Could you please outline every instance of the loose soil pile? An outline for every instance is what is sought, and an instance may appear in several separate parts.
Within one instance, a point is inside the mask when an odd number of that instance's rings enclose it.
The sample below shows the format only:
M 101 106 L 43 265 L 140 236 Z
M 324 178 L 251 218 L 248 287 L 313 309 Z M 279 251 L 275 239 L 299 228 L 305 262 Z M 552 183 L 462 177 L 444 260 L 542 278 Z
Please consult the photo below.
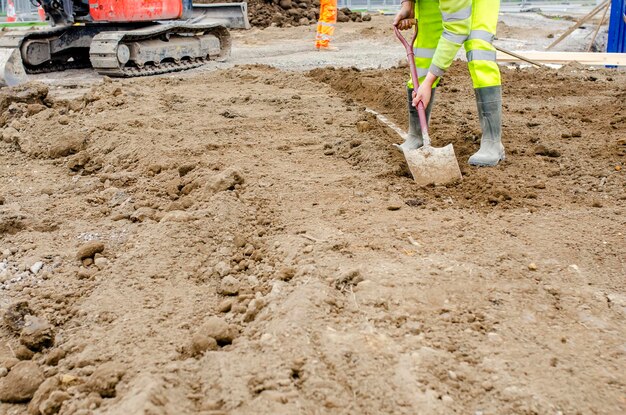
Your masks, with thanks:
M 320 4 L 319 0 L 252 0 L 247 2 L 248 6 L 248 15 L 251 25 L 258 27 L 266 27 L 273 25 L 280 27 L 301 26 L 316 23 L 319 18 L 319 12 Z M 362 14 L 359 12 L 353 12 L 348 8 L 343 8 L 338 11 L 337 22 L 352 22 L 370 21 L 372 17 L 368 14 Z M 195 3 L 202 4 L 219 3 L 224 1 L 218 0 L 199 0 Z
M 404 124 L 406 69 L 377 70 L 321 69 L 303 75 L 255 65 L 192 75 L 103 82 L 78 99 L 60 99 L 58 91 L 35 85 L 0 92 L 3 128 L 0 149 L 0 337 L 0 413 L 15 414 L 351 414 L 550 413 L 615 414 L 624 412 L 625 368 L 624 193 L 626 75 L 571 67 L 556 71 L 504 71 L 506 162 L 494 169 L 468 168 L 464 160 L 478 147 L 479 137 L 470 80 L 457 64 L 439 89 L 431 127 L 436 144 L 453 143 L 466 177 L 457 186 L 417 189 L 406 175 L 401 155 L 390 145 L 399 139 L 363 110 L 368 105 Z

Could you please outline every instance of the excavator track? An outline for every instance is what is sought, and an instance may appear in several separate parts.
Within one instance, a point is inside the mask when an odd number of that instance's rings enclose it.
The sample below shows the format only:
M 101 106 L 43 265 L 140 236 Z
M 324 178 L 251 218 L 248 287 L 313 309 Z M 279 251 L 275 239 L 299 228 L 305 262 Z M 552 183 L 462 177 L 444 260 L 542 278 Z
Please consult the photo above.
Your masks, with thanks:
M 53 27 L 44 30 L 32 31 L 28 32 L 24 31 L 19 31 L 7 32 L 4 36 L 0 37 L 0 49 L 8 51 L 11 50 L 20 50 L 25 41 L 54 38 L 63 34 L 68 31 L 68 27 Z M 61 60 L 51 60 L 41 65 L 36 66 L 23 62 L 24 69 L 27 74 L 35 74 L 53 72 L 68 69 L 76 69 L 87 68 L 91 66 L 88 59 L 82 59 L 78 56 L 66 56 Z
M 113 77 L 132 77 L 153 75 L 190 69 L 200 66 L 211 60 L 224 60 L 230 55 L 231 45 L 230 35 L 225 27 L 219 24 L 161 24 L 145 28 L 125 31 L 105 32 L 99 34 L 94 37 L 90 50 L 90 58 L 92 66 L 101 74 Z
M 37 74 L 61 71 L 69 69 L 79 69 L 92 67 L 89 58 L 89 50 L 92 39 L 101 32 L 128 31 L 147 27 L 145 23 L 134 24 L 104 25 L 76 25 L 52 27 L 35 31 L 10 31 L 0 38 L 0 86 L 17 84 L 26 82 L 28 74 Z

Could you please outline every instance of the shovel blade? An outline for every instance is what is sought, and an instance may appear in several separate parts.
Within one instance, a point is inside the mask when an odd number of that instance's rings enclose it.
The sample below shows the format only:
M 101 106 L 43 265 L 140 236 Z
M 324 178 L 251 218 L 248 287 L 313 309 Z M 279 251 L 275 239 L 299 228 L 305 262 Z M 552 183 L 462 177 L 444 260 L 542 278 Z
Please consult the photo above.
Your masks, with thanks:
M 23 83 L 27 81 L 27 76 L 22 62 L 20 50 L 13 48 L 0 48 L 0 86 L 14 86 Z
M 443 185 L 455 182 L 462 179 L 461 173 L 452 144 L 449 144 L 442 148 L 437 148 L 429 146 L 424 146 L 417 149 L 406 150 L 404 153 L 407 163 L 415 181 L 420 186 L 424 186 L 432 184 L 437 185 Z

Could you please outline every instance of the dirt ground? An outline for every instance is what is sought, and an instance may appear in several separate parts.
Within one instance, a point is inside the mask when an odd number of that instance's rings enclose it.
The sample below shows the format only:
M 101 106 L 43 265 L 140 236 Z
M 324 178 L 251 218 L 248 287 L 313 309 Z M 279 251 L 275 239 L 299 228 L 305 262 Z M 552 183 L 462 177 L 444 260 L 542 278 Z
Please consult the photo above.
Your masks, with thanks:
M 400 138 L 364 110 L 372 107 L 404 127 L 406 69 L 321 68 L 297 72 L 256 64 L 144 79 L 112 81 L 69 74 L 46 83 L 0 90 L 0 122 L 4 125 L 0 147 L 0 391 L 0 414 L 493 414 L 616 414 L 626 412 L 625 178 L 626 158 L 626 73 L 612 70 L 590 70 L 577 65 L 542 70 L 503 68 L 506 161 L 493 170 L 468 167 L 466 160 L 480 142 L 471 82 L 463 63 L 457 61 L 438 89 L 431 127 L 434 144 L 453 143 L 464 175 L 461 183 L 446 187 L 416 188 L 393 144 Z M 308 66 L 319 55 L 308 53 Z M 383 31 L 375 41 L 388 42 Z

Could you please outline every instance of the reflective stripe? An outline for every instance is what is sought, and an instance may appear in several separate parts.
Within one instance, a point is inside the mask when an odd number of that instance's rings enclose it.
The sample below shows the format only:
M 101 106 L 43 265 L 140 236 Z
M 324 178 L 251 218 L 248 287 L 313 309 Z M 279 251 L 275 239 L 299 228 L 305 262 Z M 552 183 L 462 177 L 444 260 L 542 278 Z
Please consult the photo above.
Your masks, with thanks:
M 442 34 L 442 37 L 447 40 L 453 43 L 460 44 L 464 43 L 467 38 L 467 35 L 461 35 L 452 33 L 446 30 L 444 30 Z
M 422 58 L 432 58 L 434 55 L 436 49 L 434 48 L 418 48 L 414 47 L 413 49 L 414 55 L 415 57 Z
M 320 21 L 318 21 L 318 25 L 330 27 L 335 27 L 335 24 L 331 23 L 324 22 Z
M 316 41 L 317 39 L 326 40 L 330 40 L 331 38 L 331 36 L 326 34 L 317 34 L 320 36 L 316 36 Z
M 466 8 L 458 11 L 457 12 L 449 13 L 442 12 L 442 18 L 444 22 L 452 22 L 457 21 L 464 20 L 470 17 L 471 15 L 472 7 L 470 6 Z
M 446 71 L 434 64 L 431 64 L 429 71 L 435 75 L 435 76 L 440 77 L 444 75 L 445 72 Z
M 424 77 L 428 74 L 429 70 L 428 68 L 422 68 L 418 67 L 417 70 L 418 77 L 420 78 Z
M 496 62 L 496 51 L 484 50 L 471 50 L 466 53 L 466 55 L 468 62 L 471 61 L 477 60 L 492 61 Z
M 492 42 L 495 37 L 495 35 L 485 30 L 472 30 L 469 35 L 468 40 L 472 40 L 476 39 L 486 41 L 484 42 L 492 43 Z

